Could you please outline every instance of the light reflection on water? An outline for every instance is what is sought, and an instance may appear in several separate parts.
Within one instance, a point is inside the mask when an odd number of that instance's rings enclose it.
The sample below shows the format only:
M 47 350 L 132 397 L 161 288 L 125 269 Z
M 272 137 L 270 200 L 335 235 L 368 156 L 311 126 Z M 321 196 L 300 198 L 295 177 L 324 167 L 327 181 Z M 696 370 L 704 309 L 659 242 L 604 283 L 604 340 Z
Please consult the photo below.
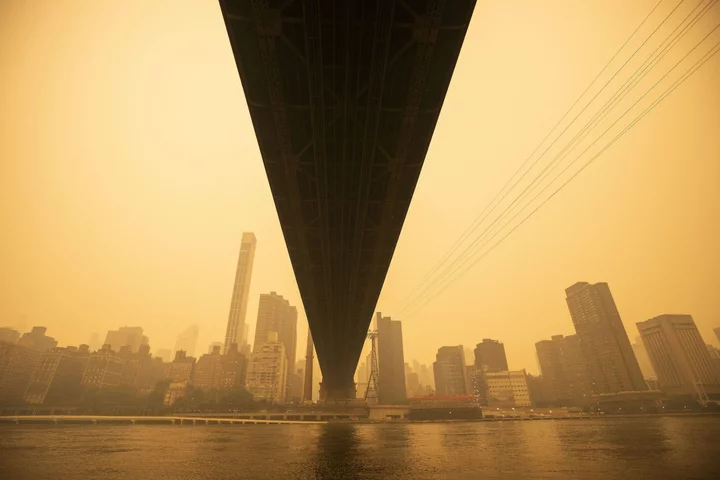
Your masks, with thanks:
M 290 479 L 493 479 L 498 478 L 557 479 L 674 479 L 679 478 L 720 479 L 720 417 L 645 417 L 647 418 L 514 422 L 355 425 L 350 424 L 306 425 L 183 426 L 39 425 L 0 426 L 0 479 L 32 479 L 97 478 L 110 479 L 254 479 L 267 478 Z

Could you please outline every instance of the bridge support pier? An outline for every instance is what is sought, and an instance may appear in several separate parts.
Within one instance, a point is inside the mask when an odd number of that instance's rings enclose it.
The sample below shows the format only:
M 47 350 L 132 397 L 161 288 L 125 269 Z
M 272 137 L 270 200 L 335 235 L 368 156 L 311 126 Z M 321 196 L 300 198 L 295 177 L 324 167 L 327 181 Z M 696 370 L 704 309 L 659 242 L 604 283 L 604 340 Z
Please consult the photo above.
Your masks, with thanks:
M 348 384 L 338 386 L 324 382 L 320 382 L 320 402 L 325 403 L 343 403 L 356 398 L 356 389 L 354 381 Z

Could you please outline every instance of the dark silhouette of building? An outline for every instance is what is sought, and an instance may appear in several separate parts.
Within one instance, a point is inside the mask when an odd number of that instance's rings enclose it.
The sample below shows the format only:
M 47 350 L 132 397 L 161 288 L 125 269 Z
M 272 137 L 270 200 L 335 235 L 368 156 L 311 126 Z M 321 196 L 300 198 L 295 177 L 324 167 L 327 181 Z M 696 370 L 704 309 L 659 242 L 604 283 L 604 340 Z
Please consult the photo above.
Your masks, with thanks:
M 83 376 L 88 364 L 90 356 L 89 348 L 86 344 L 79 347 L 57 347 L 48 352 L 42 354 L 32 374 L 24 396 L 25 401 L 30 404 L 63 405 L 71 405 L 79 401 L 79 394 Z
M 588 372 L 579 336 L 575 335 L 566 336 L 560 335 L 553 335 L 550 340 L 544 340 L 536 343 L 537 356 L 544 385 L 543 397 L 546 401 L 556 405 L 571 406 L 579 403 L 593 394 L 588 378 Z
M 232 344 L 243 346 L 249 341 L 245 336 L 245 320 L 252 272 L 256 247 L 256 239 L 254 234 L 250 232 L 244 232 L 242 235 L 241 243 L 232 295 L 224 345 L 223 349 L 223 353 L 227 352 Z
M 436 356 L 436 360 L 433 364 L 435 387 L 436 394 L 439 396 L 458 395 L 469 395 L 466 386 L 466 372 L 464 358 L 464 353 L 462 345 L 456 346 L 444 346 L 439 348 Z
M 23 397 L 31 376 L 40 357 L 40 353 L 36 350 L 15 344 L 5 343 L 0 343 L 0 405 L 19 405 L 23 403 Z
M 271 332 L 277 333 L 279 341 L 283 344 L 286 355 L 287 365 L 290 373 L 295 365 L 297 341 L 297 308 L 289 304 L 289 302 L 280 295 L 275 292 L 268 294 L 261 294 L 259 301 L 257 319 L 253 348 L 253 352 L 261 345 L 267 342 L 268 336 Z
M 718 342 L 720 342 L 720 327 L 716 327 L 715 329 L 714 327 L 714 332 L 717 338 Z
M 8 327 L 0 327 L 0 342 L 12 344 L 16 344 L 20 337 L 20 333 L 18 331 Z
M 22 335 L 20 339 L 17 341 L 17 345 L 31 349 L 40 352 L 46 352 L 57 346 L 57 341 L 53 338 L 46 335 L 46 327 L 37 326 L 32 328 L 31 332 L 28 332 Z
M 477 344 L 474 353 L 474 368 L 487 372 L 503 372 L 509 370 L 505 351 L 504 344 L 496 340 L 485 338 L 482 342 Z
M 657 375 L 659 388 L 665 393 L 673 395 L 697 395 L 702 398 L 720 393 L 720 382 L 709 352 L 691 315 L 671 315 L 665 314 L 637 324 L 639 330 L 654 370 Z
M 634 354 L 626 331 L 607 283 L 590 284 L 586 282 L 579 282 L 566 289 L 566 299 L 575 329 L 579 337 L 583 354 L 587 365 L 593 394 L 608 394 L 621 392 L 647 390 L 640 368 Z
M 402 333 L 402 325 L 400 321 L 394 320 L 389 317 L 384 317 L 378 311 L 376 315 L 378 338 L 378 394 L 380 403 L 387 405 L 403 404 L 407 402 L 407 395 L 405 381 L 405 368 Z

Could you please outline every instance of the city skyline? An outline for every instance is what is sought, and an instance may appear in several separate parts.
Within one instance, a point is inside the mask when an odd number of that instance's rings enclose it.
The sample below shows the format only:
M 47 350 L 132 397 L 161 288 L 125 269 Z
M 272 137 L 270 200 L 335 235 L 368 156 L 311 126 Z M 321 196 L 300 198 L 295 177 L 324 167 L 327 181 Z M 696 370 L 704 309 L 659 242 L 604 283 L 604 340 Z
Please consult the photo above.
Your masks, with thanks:
M 471 365 L 472 363 L 469 359 L 465 358 L 468 355 L 474 359 L 475 365 L 479 361 L 478 352 L 479 347 L 499 349 L 495 355 L 501 367 L 496 367 L 489 370 L 494 372 L 505 371 L 524 370 L 531 374 L 537 375 L 541 373 L 541 369 L 542 361 L 536 356 L 537 362 L 525 365 L 521 365 L 516 359 L 510 361 L 504 350 L 504 344 L 506 343 L 504 339 L 496 340 L 495 339 L 483 338 L 481 342 L 474 344 L 471 340 L 470 344 L 460 344 L 463 348 L 463 360 L 465 365 Z M 116 330 L 108 330 L 105 336 L 106 340 L 105 344 L 109 338 L 128 338 L 130 341 L 123 343 L 130 346 L 131 351 L 136 351 L 139 345 L 144 344 L 149 346 L 151 352 L 156 356 L 167 357 L 171 360 L 174 356 L 174 352 L 178 350 L 178 346 L 191 331 L 196 336 L 199 329 L 195 324 L 182 331 L 175 339 L 175 349 L 168 349 L 160 347 L 155 347 L 153 342 L 149 342 L 148 336 L 143 335 L 143 327 L 130 327 L 124 326 L 120 327 Z M 620 318 L 628 339 L 632 336 L 637 341 L 631 344 L 630 350 L 639 366 L 646 361 L 644 357 L 648 354 L 644 352 L 645 346 L 636 342 L 641 341 L 641 334 L 639 327 L 642 322 L 636 322 L 636 324 L 628 327 Z M 276 298 L 287 308 L 291 309 L 294 313 L 293 317 L 295 321 L 290 323 L 295 325 L 294 331 L 299 332 L 300 323 L 296 320 L 299 316 L 296 308 L 289 305 L 288 301 L 274 292 L 259 295 L 260 303 L 263 304 L 263 298 L 270 300 Z M 277 315 L 273 306 L 263 315 L 260 310 L 257 311 L 261 314 L 257 317 L 252 328 L 254 343 L 258 341 L 258 334 L 257 325 L 259 320 L 262 323 L 267 322 L 267 318 L 271 317 L 271 321 L 276 323 L 280 320 L 279 326 L 282 322 L 279 315 L 277 319 L 272 319 Z M 717 344 L 720 348 L 720 339 L 716 339 L 715 335 L 720 331 L 720 327 L 710 328 L 712 335 L 703 335 L 709 345 Z M 404 357 L 424 366 L 429 364 L 431 368 L 434 361 L 426 361 L 422 354 Z M 567 341 L 577 336 L 577 333 L 564 334 L 550 333 L 549 331 L 547 337 L 552 337 L 551 340 L 561 339 Z M 369 356 L 369 342 L 367 342 L 358 361 L 357 369 L 361 368 L 366 360 Z M 26 332 L 17 331 L 18 338 L 29 335 L 38 329 L 42 329 L 42 335 L 48 328 L 43 326 L 35 326 Z M 296 332 L 294 349 L 304 348 L 305 341 L 301 339 Z M 12 326 L 4 325 L 0 322 L 0 330 L 6 335 L 14 330 Z M 578 282 L 574 285 L 565 289 L 567 291 L 582 285 L 593 287 L 596 286 L 585 282 Z M 63 344 L 59 346 L 76 346 L 88 343 L 80 341 L 79 342 Z M 207 353 L 212 353 L 212 345 L 223 345 L 223 342 L 211 342 Z M 186 350 L 186 355 L 198 358 L 204 353 L 201 348 L 199 354 L 193 355 Z M 314 363 L 315 375 L 321 377 L 317 362 Z M 655 377 L 653 375 L 647 376 L 645 367 L 641 368 L 643 378 Z M 375 315 L 377 320 L 384 319 L 378 311 Z M 547 342 L 547 340 L 539 339 L 535 343 L 535 347 L 540 343 Z M 285 335 L 291 335 L 293 328 L 290 326 Z M 358 384 L 362 383 L 367 379 L 362 379 L 358 377 Z M 167 340 L 161 340 L 159 344 L 168 344 Z M 269 332 L 272 330 L 265 327 L 261 330 Z M 572 314 L 569 314 L 570 319 L 570 325 L 572 325 Z M 663 314 L 663 316 L 673 316 L 673 314 Z M 401 355 L 405 349 L 403 342 Z M 612 301 L 612 296 L 608 290 L 608 294 Z M 57 341 L 51 338 L 52 341 L 59 345 Z M 602 282 L 597 285 L 608 285 Z M 246 323 L 246 331 L 250 324 Z M 400 325 L 401 321 L 393 322 Z M 119 351 L 119 348 L 114 348 L 114 351 Z M 92 334 L 93 338 L 98 334 Z M 383 320 L 390 320 L 388 317 Z M 504 371 L 502 366 L 507 368 Z M 402 332 L 399 337 L 402 338 Z M 288 349 L 292 351 L 292 347 Z M 513 343 L 511 339 L 510 344 Z
M 550 340 L 539 340 L 536 346 L 542 377 L 528 376 L 526 369 L 509 369 L 503 341 L 487 338 L 476 344 L 473 362 L 465 363 L 466 349 L 463 345 L 439 347 L 433 366 L 434 383 L 423 373 L 427 366 L 413 359 L 411 364 L 403 360 L 402 323 L 376 312 L 376 326 L 379 339 L 378 360 L 381 366 L 377 392 L 383 405 L 402 405 L 433 390 L 432 383 L 436 385 L 435 395 L 473 397 L 480 406 L 525 407 L 553 404 L 581 406 L 599 395 L 652 394 L 696 396 L 701 399 L 720 394 L 720 350 L 705 342 L 690 315 L 665 314 L 637 324 L 639 335 L 632 347 L 607 283 L 577 282 L 565 290 L 567 303 L 576 331 L 575 336 L 552 335 Z M 66 396 L 70 390 L 57 390 L 57 381 L 63 384 L 75 380 L 90 388 L 110 388 L 121 385 L 133 386 L 141 391 L 149 391 L 162 373 L 172 382 L 166 394 L 170 402 L 185 396 L 189 384 L 201 389 L 221 390 L 244 386 L 247 371 L 247 389 L 259 399 L 270 399 L 274 402 L 300 402 L 303 378 L 293 370 L 304 361 L 288 362 L 285 345 L 293 336 L 296 324 L 296 309 L 274 292 L 261 297 L 257 330 L 266 340 L 256 337 L 253 350 L 260 355 L 241 354 L 235 343 L 227 354 L 222 354 L 220 341 L 198 360 L 180 349 L 171 361 L 155 362 L 150 354 L 149 340 L 141 327 L 124 327 L 108 331 L 106 344 L 95 352 L 86 345 L 57 347 L 58 343 L 43 326 L 35 326 L 23 334 L 5 327 L 0 328 L 0 344 L 6 349 L 15 349 L 6 368 L 17 369 L 12 356 L 32 356 L 29 366 L 39 359 L 38 366 L 23 374 L 13 373 L 0 386 L 0 398 L 24 398 L 30 404 L 43 404 L 48 392 Z M 357 398 L 363 398 L 363 380 L 370 360 L 368 356 L 357 368 Z M 639 356 L 646 351 L 653 371 L 640 373 Z M 7 381 L 19 381 L 23 375 L 31 382 L 26 388 L 15 388 Z M 192 326 L 178 338 L 197 335 L 197 327 Z

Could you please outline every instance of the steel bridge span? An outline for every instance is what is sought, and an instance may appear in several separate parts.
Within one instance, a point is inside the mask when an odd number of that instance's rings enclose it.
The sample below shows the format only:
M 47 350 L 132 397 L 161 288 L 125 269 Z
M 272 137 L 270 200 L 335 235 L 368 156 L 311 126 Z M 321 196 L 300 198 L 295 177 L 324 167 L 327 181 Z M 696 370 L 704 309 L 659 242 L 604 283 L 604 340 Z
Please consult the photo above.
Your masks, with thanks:
M 321 399 L 355 398 L 354 373 L 370 323 L 437 121 L 475 5 L 475 0 L 223 0 L 219 1 L 287 247 L 308 319 L 322 372 Z

